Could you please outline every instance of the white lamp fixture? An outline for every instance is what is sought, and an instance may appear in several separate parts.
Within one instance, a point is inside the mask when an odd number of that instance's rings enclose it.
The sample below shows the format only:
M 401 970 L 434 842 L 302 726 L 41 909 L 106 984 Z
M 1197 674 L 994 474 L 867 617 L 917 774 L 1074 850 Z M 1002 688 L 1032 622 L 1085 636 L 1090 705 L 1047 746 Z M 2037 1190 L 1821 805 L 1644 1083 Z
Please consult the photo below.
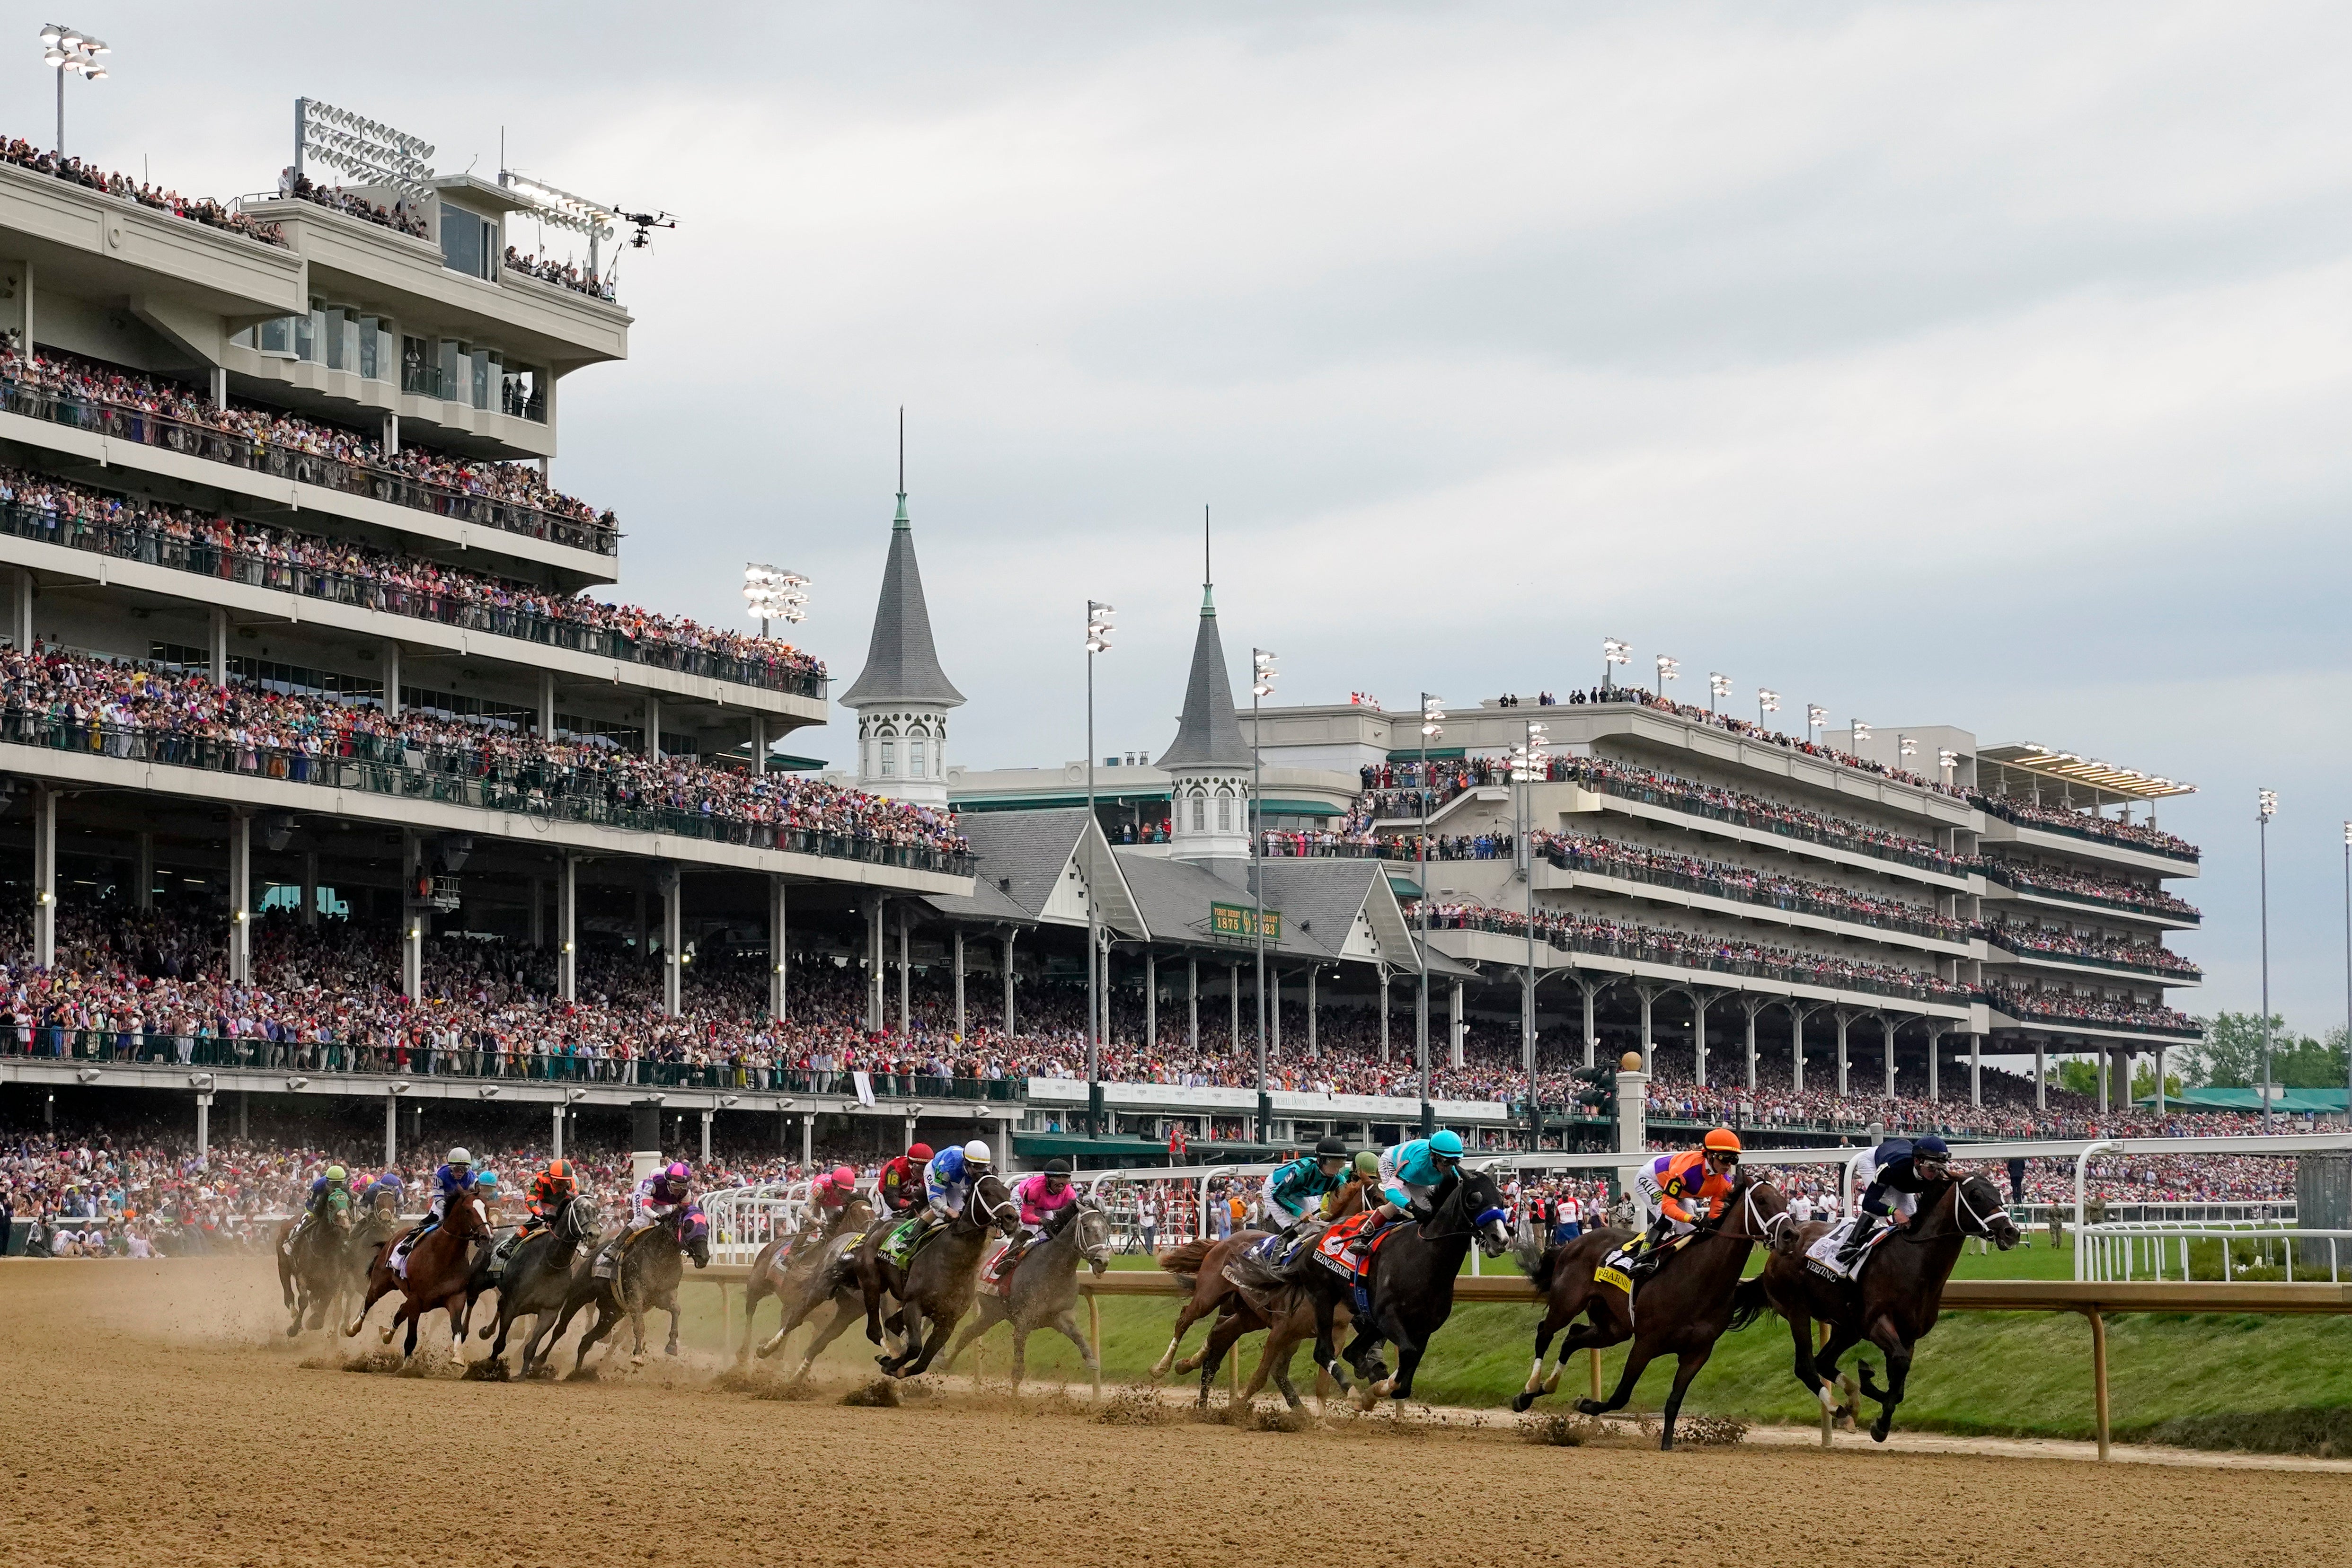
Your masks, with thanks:
M 1272 695 L 1278 673 L 1275 667 L 1276 657 L 1275 653 L 1262 650 L 1253 650 L 1253 677 L 1252 693 L 1255 698 L 1262 698 Z
M 750 614 L 761 622 L 761 636 L 767 636 L 772 620 L 795 623 L 804 621 L 809 602 L 808 590 L 812 580 L 801 574 L 761 563 L 746 564 L 742 591 Z
M 1714 710 L 1714 699 L 1726 697 L 1732 694 L 1733 685 L 1731 677 L 1719 672 L 1711 672 L 1708 677 L 1710 695 L 1710 712 Z
M 347 173 L 361 184 L 389 187 L 419 203 L 432 195 L 434 146 L 383 124 L 314 99 L 298 97 L 295 173 L 300 178 L 310 159 Z
M 1866 722 L 1856 719 L 1851 722 L 1851 734 L 1853 742 L 1857 748 L 1867 743 L 1871 738 L 1872 732 L 1871 727 Z
M 1424 738 L 1432 740 L 1441 737 L 1444 734 L 1443 722 L 1446 716 L 1442 706 L 1442 697 L 1423 696 L 1421 732 Z
M 77 29 L 51 23 L 40 30 L 44 63 L 57 72 L 56 155 L 63 159 L 64 78 L 68 72 L 93 81 L 106 78 L 109 73 L 96 57 L 111 52 L 108 45 Z
M 1087 619 L 1085 647 L 1087 653 L 1097 653 L 1108 651 L 1112 647 L 1109 637 L 1114 629 L 1115 606 L 1088 600 L 1087 606 Z
M 1806 708 L 1809 739 L 1812 729 L 1825 727 L 1829 716 L 1826 709 L 1817 705 L 1809 704 Z
M 1780 694 L 1759 686 L 1757 694 L 1759 716 L 1759 727 L 1764 726 L 1766 715 L 1780 711 Z
M 1613 666 L 1630 663 L 1631 645 L 1622 640 L 1612 637 L 1603 637 L 1604 663 L 1604 686 L 1613 685 Z
M 1665 683 L 1678 679 L 1678 660 L 1661 654 L 1654 659 L 1659 685 L 1658 690 L 1661 696 L 1664 695 Z

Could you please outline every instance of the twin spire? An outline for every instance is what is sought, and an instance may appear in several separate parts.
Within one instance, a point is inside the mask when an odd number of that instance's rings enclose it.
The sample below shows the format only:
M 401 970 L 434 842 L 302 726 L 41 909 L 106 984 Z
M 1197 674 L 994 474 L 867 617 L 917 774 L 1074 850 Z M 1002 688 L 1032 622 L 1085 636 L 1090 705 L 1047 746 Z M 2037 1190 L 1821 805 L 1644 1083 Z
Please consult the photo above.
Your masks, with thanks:
M 967 699 L 947 678 L 938 659 L 908 512 L 904 468 L 904 411 L 900 411 L 899 480 L 897 509 L 866 666 L 839 701 L 854 708 L 914 703 L 943 707 L 961 706 Z
M 1216 620 L 1210 562 L 1207 512 L 1204 507 L 1203 545 L 1204 570 L 1203 598 L 1178 735 L 1156 765 L 1163 770 L 1208 768 L 1245 768 L 1251 765 L 1251 751 L 1240 729 Z

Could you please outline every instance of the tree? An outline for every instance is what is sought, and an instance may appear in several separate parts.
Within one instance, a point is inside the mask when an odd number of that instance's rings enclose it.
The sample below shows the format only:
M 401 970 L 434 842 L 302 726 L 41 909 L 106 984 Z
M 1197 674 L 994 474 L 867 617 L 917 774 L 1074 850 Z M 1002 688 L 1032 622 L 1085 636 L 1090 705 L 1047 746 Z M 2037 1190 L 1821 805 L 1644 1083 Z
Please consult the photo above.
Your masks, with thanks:
M 2134 1071 L 2131 1093 L 2135 1102 L 2154 1096 L 2155 1083 L 2152 1067 L 2139 1066 Z M 2165 1092 L 2168 1101 L 2178 1099 L 2182 1092 L 2183 1081 L 2179 1072 L 2167 1072 Z
M 2224 1012 L 2200 1022 L 2205 1032 L 2202 1041 L 2188 1050 L 2184 1075 L 2203 1086 L 2249 1088 L 2261 1080 L 2262 1023 L 2259 1014 Z M 2290 1031 L 2283 1018 L 2274 1015 L 2271 1021 L 2273 1081 L 2288 1088 L 2332 1088 L 2345 1085 L 2347 1070 L 2345 1030 L 2333 1029 L 2323 1040 Z

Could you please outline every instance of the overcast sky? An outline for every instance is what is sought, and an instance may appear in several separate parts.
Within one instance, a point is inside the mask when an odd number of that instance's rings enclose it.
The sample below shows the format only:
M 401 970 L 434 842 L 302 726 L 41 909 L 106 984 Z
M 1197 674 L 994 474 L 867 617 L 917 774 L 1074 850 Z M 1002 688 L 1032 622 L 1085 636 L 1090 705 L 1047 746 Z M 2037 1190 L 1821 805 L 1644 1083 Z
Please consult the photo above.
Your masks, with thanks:
M 292 97 L 308 92 L 424 136 L 443 172 L 511 166 L 606 201 L 673 209 L 680 226 L 622 264 L 634 357 L 566 381 L 559 484 L 624 516 L 624 594 L 656 607 L 729 618 L 747 558 L 795 566 L 816 580 L 806 638 L 845 685 L 862 661 L 892 507 L 896 409 L 908 406 L 911 507 L 944 665 L 968 695 L 949 755 L 975 767 L 1056 763 L 1083 755 L 1083 601 L 1117 602 L 1123 632 L 1099 669 L 1100 749 L 1158 748 L 1171 736 L 1197 603 L 1200 507 L 1213 506 L 1226 645 L 1278 650 L 1285 701 L 1477 696 L 1591 682 L 1604 633 L 1676 658 L 1701 699 L 1710 668 L 1881 727 L 1949 722 L 1991 741 L 2033 740 L 2198 783 L 2160 821 L 2205 846 L 2197 1012 L 2258 1003 L 2254 789 L 2280 789 L 2272 859 L 2273 996 L 2295 1025 L 2326 1028 L 2346 1010 L 2342 821 L 2352 815 L 2343 538 L 2352 304 L 2352 11 L 2319 4 L 873 5 L 724 8 L 88 5 L 68 14 L 113 45 L 110 80 L 68 83 L 68 150 L 204 194 L 265 189 L 289 157 Z M 1 66 L 18 132 L 47 139 L 53 89 L 28 19 Z M 847 715 L 801 748 L 845 760 Z

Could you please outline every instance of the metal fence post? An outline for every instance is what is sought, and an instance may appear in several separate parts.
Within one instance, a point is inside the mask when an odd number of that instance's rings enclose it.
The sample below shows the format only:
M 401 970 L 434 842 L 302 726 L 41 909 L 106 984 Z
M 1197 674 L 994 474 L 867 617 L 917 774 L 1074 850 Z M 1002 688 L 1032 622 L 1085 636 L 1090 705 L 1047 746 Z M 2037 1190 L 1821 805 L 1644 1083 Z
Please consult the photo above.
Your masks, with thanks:
M 2095 1310 L 2087 1314 L 2092 1333 L 2095 1381 L 2095 1413 L 2098 1455 L 2101 1463 L 2108 1461 L 2110 1457 L 2110 1408 L 2106 1334 L 2103 1314 Z

